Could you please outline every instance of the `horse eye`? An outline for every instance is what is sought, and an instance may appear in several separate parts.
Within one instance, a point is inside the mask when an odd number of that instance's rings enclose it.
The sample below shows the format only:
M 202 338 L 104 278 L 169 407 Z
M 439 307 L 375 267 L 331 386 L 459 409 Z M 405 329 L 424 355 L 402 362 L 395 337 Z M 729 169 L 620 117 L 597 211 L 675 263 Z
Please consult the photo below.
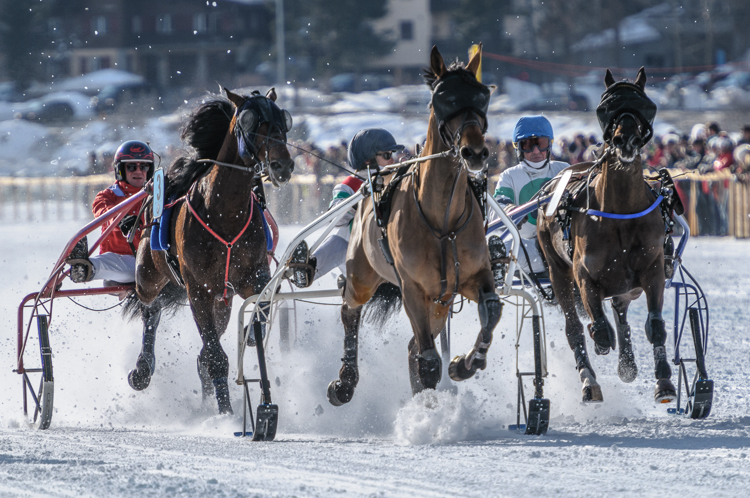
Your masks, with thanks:
M 255 126 L 257 122 L 257 118 L 254 112 L 250 110 L 245 110 L 240 113 L 238 120 L 241 128 L 245 133 L 254 131 Z
M 293 125 L 293 121 L 290 112 L 284 109 L 283 112 L 285 123 L 285 133 L 290 131 Z

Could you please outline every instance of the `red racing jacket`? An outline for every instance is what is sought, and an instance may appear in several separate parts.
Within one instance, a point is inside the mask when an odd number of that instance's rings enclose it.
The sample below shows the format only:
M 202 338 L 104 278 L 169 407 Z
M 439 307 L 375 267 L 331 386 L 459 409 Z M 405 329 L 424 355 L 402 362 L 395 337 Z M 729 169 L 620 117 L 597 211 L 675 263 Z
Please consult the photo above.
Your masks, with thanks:
M 96 218 L 141 190 L 123 181 L 116 181 L 113 185 L 102 191 L 97 194 L 92 205 L 92 212 Z M 123 255 L 133 255 L 133 252 L 125 237 L 119 229 L 115 228 L 105 240 L 103 240 L 100 246 L 100 254 L 109 253 L 109 252 Z M 141 205 L 137 202 L 127 214 L 137 215 Z M 137 248 L 140 242 L 141 234 L 139 230 L 134 239 L 134 246 Z M 111 222 L 102 225 L 102 231 L 105 231 Z

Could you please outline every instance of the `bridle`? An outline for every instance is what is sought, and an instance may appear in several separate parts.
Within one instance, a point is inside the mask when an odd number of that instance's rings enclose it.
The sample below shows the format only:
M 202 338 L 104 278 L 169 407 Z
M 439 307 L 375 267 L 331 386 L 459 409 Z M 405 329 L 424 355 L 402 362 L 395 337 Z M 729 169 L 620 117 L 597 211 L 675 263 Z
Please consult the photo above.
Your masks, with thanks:
M 237 137 L 239 154 L 245 164 L 258 176 L 267 176 L 274 185 L 279 186 L 277 180 L 274 176 L 269 153 L 274 147 L 284 147 L 287 141 L 286 133 L 292 128 L 292 120 L 290 112 L 278 108 L 272 100 L 255 92 L 252 96 L 248 97 L 242 105 L 236 107 L 233 120 L 234 126 L 230 131 Z M 260 146 L 256 146 L 254 138 L 258 136 L 260 127 L 265 123 L 268 127 Z M 261 149 L 264 153 L 262 156 L 258 155 Z

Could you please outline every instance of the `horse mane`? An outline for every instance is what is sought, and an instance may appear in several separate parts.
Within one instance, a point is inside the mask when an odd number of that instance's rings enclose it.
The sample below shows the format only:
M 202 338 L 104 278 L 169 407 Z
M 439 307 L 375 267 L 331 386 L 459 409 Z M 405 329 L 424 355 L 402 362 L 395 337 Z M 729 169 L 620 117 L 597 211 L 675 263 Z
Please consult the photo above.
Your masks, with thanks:
M 177 158 L 171 163 L 166 172 L 167 181 L 166 194 L 166 199 L 179 197 L 187 193 L 192 184 L 212 167 L 212 163 L 198 163 L 199 159 L 216 159 L 222 146 L 229 128 L 234 110 L 233 105 L 227 98 L 221 95 L 211 94 L 210 98 L 190 113 L 180 135 L 180 139 L 187 149 L 186 154 Z

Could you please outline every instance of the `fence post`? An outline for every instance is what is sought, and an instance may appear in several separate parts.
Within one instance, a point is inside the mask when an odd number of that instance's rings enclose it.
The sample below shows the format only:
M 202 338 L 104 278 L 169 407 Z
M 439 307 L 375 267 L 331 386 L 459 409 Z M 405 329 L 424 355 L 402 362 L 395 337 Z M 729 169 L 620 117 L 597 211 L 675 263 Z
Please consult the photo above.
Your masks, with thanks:
M 26 185 L 26 199 L 27 221 L 33 221 L 32 204 L 32 195 L 31 188 L 32 188 L 31 184 L 27 180 Z

